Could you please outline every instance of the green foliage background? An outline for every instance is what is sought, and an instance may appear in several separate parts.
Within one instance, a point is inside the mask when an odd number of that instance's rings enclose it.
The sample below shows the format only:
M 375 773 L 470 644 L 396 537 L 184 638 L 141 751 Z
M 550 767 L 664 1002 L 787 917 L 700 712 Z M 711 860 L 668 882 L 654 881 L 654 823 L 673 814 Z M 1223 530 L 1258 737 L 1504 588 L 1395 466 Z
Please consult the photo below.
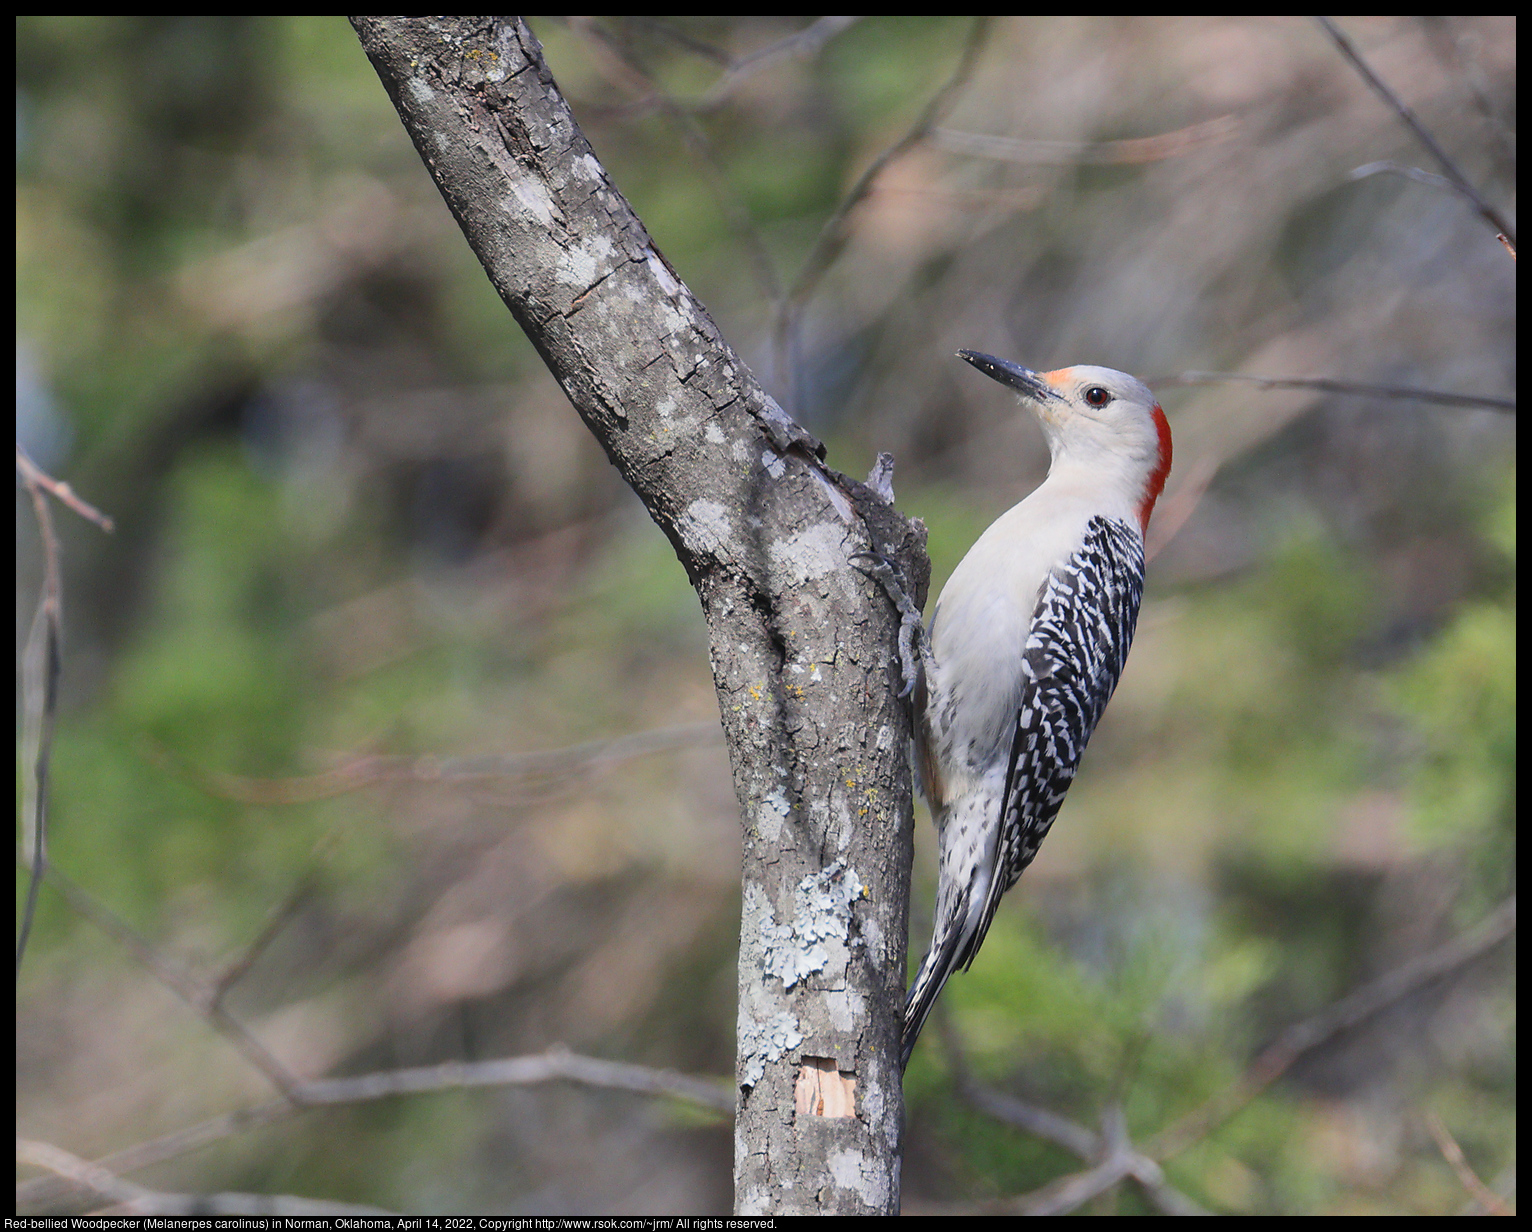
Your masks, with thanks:
M 474 263 L 341 18 L 19 17 L 17 225 L 18 435 L 38 462 L 118 520 L 112 538 L 60 511 L 68 637 L 53 773 L 50 855 L 59 870 L 185 968 L 211 978 L 277 921 L 228 1006 L 302 1077 L 531 1052 L 552 1046 L 721 1076 L 732 1072 L 738 838 L 698 610 L 679 565 L 609 469 Z M 1424 158 L 1314 27 L 1296 19 L 1002 18 L 944 127 L 1059 146 L 962 156 L 940 132 L 886 170 L 802 320 L 797 387 L 772 351 L 773 302 L 852 183 L 913 121 L 956 64 L 970 18 L 865 18 L 716 90 L 726 64 L 808 25 L 792 18 L 536 19 L 550 65 L 608 170 L 735 345 L 852 473 L 892 448 L 899 505 L 928 523 L 936 589 L 984 526 L 1042 477 L 1041 437 L 947 356 L 967 344 L 1045 367 L 1095 361 L 1161 378 L 1193 368 L 1332 377 L 1495 395 L 1514 387 L 1514 265 L 1461 200 L 1396 176 L 1347 179 L 1359 163 Z M 1092 1127 L 1118 1106 L 1136 1143 L 1226 1090 L 1280 1030 L 1478 921 L 1515 891 L 1515 417 L 1415 402 L 1160 381 L 1178 452 L 1134 656 L 1054 832 L 910 1066 L 906 1210 L 944 1210 L 1031 1190 L 1084 1165 L 961 1099 L 955 1070 Z M 1171 1184 L 1223 1214 L 1455 1214 L 1469 1198 L 1422 1120 L 1436 1113 L 1487 1183 L 1515 1189 L 1514 1003 L 1507 945 L 1302 1058 L 1283 1080 L 1165 1165 Z M 698 1213 L 729 1208 L 729 1127 L 698 1114 L 617 1094 L 552 1088 L 433 1095 L 321 1112 L 243 1135 L 132 1178 L 160 1188 L 291 1193 L 418 1212 Z M 91 1157 L 268 1096 L 260 1074 L 56 893 L 46 888 L 18 990 L 18 1133 Z M 1513 203 L 1514 21 L 1369 18 L 1347 27 L 1492 199 Z M 668 752 L 574 771 L 481 775 L 468 762 L 676 726 Z M 41 567 L 29 506 L 18 499 L 18 654 L 29 629 Z M 921 814 L 913 948 L 923 945 L 935 870 Z M 1087 1209 L 1131 1215 L 1152 1209 L 1126 1186 Z M 1102 143 L 1188 131 L 1147 156 Z

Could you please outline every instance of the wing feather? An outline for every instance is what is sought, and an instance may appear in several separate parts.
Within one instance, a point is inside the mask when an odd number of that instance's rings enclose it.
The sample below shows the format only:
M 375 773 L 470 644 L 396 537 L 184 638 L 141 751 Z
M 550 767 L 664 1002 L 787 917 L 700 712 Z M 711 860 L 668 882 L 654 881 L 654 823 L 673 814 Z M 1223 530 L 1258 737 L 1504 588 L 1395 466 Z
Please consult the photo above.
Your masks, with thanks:
M 1002 898 L 1031 862 L 1054 821 L 1076 773 L 1085 748 L 1121 676 L 1135 630 L 1142 595 L 1144 560 L 1141 536 L 1125 524 L 1098 517 L 1089 523 L 1083 547 L 1049 576 L 1035 610 L 1026 645 L 1023 694 L 1018 707 L 1002 791 L 995 876 L 991 876 L 978 924 L 957 952 L 955 965 L 971 966 Z

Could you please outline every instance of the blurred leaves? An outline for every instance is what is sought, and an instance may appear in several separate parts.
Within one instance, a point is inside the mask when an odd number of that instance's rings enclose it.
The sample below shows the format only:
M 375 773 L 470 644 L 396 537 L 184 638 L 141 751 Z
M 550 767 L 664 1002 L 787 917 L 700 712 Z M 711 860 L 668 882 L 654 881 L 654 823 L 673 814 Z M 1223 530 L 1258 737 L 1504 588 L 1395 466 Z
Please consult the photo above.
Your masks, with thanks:
M 1476 906 L 1510 889 L 1514 858 L 1516 762 L 1516 657 L 1514 488 L 1508 478 L 1501 496 L 1483 517 L 1483 543 L 1510 575 L 1492 582 L 1490 594 L 1463 605 L 1437 637 L 1395 675 L 1392 693 L 1423 747 L 1414 767 L 1411 786 L 1417 833 L 1430 847 L 1463 853 L 1475 871 L 1473 900 Z
M 204 977 L 247 955 L 229 1010 L 305 1078 L 569 1046 L 700 1074 L 732 1072 L 739 837 L 728 760 L 712 741 L 555 775 L 430 775 L 429 769 L 705 722 L 716 715 L 699 606 L 666 543 L 639 514 L 475 264 L 344 21 L 320 16 L 18 18 L 18 430 L 44 465 L 118 520 L 112 539 L 63 519 L 66 637 L 50 843 L 56 865 L 173 957 Z M 777 398 L 801 387 L 803 413 L 850 474 L 893 449 L 899 505 L 929 525 L 934 594 L 981 530 L 1043 477 L 1047 457 L 1037 427 L 949 356 L 970 345 L 1045 367 L 1096 361 L 1150 376 L 1213 369 L 1500 395 L 1515 388 L 1515 266 L 1462 199 L 1400 176 L 1349 177 L 1358 165 L 1422 160 L 1410 136 L 1309 21 L 1285 18 L 998 18 L 937 136 L 891 161 L 847 220 L 850 238 L 799 319 L 792 372 L 778 370 L 771 286 L 789 287 L 845 192 L 910 126 L 949 77 L 973 26 L 970 17 L 859 17 L 753 61 L 810 26 L 808 18 L 538 18 L 549 61 L 596 151 L 673 263 Z M 1178 461 L 1157 517 L 1186 516 L 1153 563 L 1135 649 L 1056 828 L 943 1006 L 975 1080 L 1097 1130 L 1116 1104 L 1135 1144 L 1236 1086 L 1254 1056 L 1296 1022 L 1478 921 L 1515 889 L 1515 417 L 1319 390 L 1165 385 Z M 1418 1113 L 1434 1110 L 1488 1185 L 1515 1185 L 1514 984 L 1497 950 L 1304 1055 L 1265 1093 L 1165 1162 L 1169 1182 L 1219 1214 L 1455 1214 L 1468 1197 Z M 304 1115 L 163 1166 L 143 1183 L 319 1195 L 410 1210 L 634 1214 L 728 1209 L 730 1134 L 627 1095 L 553 1088 L 432 1095 Z M 47 890 L 18 996 L 18 1129 L 89 1157 L 267 1096 L 265 1080 Z M 1515 36 L 1510 18 L 1348 18 L 1343 27 L 1496 206 L 1514 209 Z M 959 1097 L 952 1058 L 930 1031 L 908 1071 L 906 1209 L 1029 1192 L 1082 1165 L 1061 1148 L 1003 1125 Z M 276 785 L 361 764 L 378 754 L 413 769 L 281 806 Z M 923 942 L 935 842 L 921 812 L 913 935 Z M 19 519 L 18 612 L 34 608 L 39 549 Z M 1146 1214 L 1141 1189 L 1121 1184 L 1087 1210 Z

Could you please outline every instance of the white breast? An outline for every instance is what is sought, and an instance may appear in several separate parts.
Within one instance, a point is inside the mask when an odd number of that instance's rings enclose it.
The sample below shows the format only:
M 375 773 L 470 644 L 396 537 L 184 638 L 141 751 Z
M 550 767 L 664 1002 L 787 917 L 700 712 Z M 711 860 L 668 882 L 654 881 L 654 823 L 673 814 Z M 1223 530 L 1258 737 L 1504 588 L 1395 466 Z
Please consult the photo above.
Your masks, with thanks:
M 927 735 L 947 800 L 970 790 L 995 762 L 1008 756 L 1011 725 L 1023 688 L 1023 651 L 1039 595 L 1049 573 L 1073 554 L 1082 542 L 1087 522 L 1099 511 L 1050 481 L 995 522 L 978 540 L 944 587 L 933 616 L 931 634 L 935 671 L 928 685 Z

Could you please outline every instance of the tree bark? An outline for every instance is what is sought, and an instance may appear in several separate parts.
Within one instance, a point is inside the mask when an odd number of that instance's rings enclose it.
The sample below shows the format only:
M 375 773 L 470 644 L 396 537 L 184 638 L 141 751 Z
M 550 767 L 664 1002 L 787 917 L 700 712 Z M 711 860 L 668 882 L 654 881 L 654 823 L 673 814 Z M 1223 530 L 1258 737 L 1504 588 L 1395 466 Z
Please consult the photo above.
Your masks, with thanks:
M 494 285 L 594 435 L 671 542 L 699 596 L 710 635 L 710 656 L 744 829 L 738 1023 L 735 1201 L 739 1213 L 897 1213 L 903 1106 L 899 1057 L 912 827 L 908 708 L 897 698 L 894 608 L 848 559 L 854 551 L 881 551 L 897 558 L 921 603 L 928 576 L 923 529 L 870 490 L 823 465 L 823 448 L 784 414 L 735 355 L 596 160 L 542 58 L 540 44 L 518 18 L 351 18 L 416 147 Z

